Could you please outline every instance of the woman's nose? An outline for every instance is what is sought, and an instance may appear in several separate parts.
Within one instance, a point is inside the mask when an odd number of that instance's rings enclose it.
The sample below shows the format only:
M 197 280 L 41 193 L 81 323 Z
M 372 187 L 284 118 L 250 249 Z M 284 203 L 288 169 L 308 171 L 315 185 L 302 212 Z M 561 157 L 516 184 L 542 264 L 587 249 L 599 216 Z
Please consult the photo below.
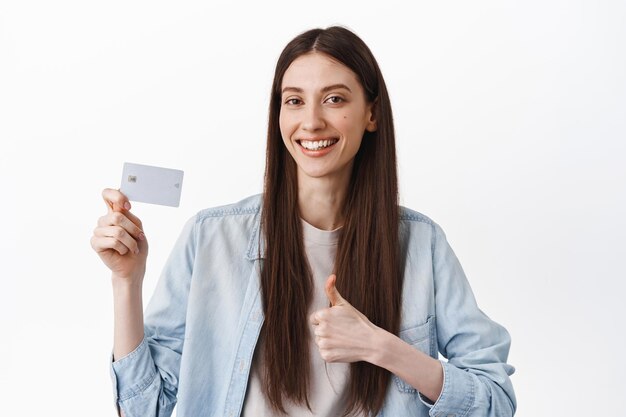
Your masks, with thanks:
M 313 131 L 322 129 L 325 127 L 325 123 L 322 109 L 318 106 L 308 106 L 303 113 L 302 129 L 308 131 Z

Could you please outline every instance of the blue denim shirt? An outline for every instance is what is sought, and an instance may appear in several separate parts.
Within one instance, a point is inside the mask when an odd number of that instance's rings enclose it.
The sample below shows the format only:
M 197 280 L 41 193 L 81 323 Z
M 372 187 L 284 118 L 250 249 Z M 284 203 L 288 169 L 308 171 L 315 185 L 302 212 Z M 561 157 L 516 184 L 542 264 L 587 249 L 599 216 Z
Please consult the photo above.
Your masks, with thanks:
M 145 337 L 134 351 L 112 363 L 111 370 L 115 399 L 127 417 L 169 416 L 177 403 L 177 417 L 240 416 L 256 343 L 264 320 L 259 275 L 263 253 L 260 225 L 261 195 L 256 195 L 231 205 L 202 210 L 187 221 L 169 256 L 145 313 Z M 488 318 L 478 307 L 467 279 L 441 228 L 429 218 L 412 210 L 401 208 L 400 240 L 404 270 L 402 317 L 399 337 L 417 349 L 436 359 L 441 352 L 444 375 L 443 390 L 434 405 L 403 380 L 393 375 L 380 416 L 456 416 L 513 416 L 516 406 L 515 394 L 509 376 L 516 370 L 506 362 L 510 346 L 510 336 L 506 329 Z

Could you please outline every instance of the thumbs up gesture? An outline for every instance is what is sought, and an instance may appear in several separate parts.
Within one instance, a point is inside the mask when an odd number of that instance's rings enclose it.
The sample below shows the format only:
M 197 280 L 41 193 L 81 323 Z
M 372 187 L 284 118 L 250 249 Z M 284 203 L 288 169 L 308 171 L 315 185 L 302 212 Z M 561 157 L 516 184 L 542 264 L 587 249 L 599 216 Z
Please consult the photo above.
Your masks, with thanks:
M 331 307 L 319 310 L 311 314 L 310 321 L 314 328 L 315 340 L 322 358 L 327 362 L 354 362 L 364 360 L 372 363 L 375 352 L 376 341 L 380 338 L 379 333 L 381 329 L 372 323 L 346 300 L 341 295 L 335 286 L 336 276 L 333 274 L 328 277 L 325 288 Z

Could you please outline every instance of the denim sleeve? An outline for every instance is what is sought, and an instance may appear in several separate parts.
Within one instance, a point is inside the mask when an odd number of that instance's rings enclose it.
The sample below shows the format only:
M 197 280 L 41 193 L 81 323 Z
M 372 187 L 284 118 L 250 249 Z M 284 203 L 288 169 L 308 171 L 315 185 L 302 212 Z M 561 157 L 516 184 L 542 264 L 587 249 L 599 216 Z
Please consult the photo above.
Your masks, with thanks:
M 437 401 L 433 404 L 420 395 L 420 399 L 430 408 L 429 416 L 450 415 L 457 417 L 506 417 L 514 415 L 516 408 L 516 399 L 510 377 L 516 368 L 506 363 L 512 338 L 504 327 L 493 321 L 479 309 L 468 281 L 457 258 L 449 244 L 443 231 L 438 225 L 434 223 L 433 256 L 437 333 L 437 339 L 440 352 L 448 361 L 441 361 L 444 373 L 443 389 Z
M 134 351 L 112 363 L 111 368 L 111 375 L 116 406 L 123 411 L 126 417 L 170 417 L 176 403 L 180 364 L 184 340 L 186 311 L 189 290 L 196 248 L 196 215 L 186 222 L 165 264 L 154 292 L 144 313 L 144 339 Z

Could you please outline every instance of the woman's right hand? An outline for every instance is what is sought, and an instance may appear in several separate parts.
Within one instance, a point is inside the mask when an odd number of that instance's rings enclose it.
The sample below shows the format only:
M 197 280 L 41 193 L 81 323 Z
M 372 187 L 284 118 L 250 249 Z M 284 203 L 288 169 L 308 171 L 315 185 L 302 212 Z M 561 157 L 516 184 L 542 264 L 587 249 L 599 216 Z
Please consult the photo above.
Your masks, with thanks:
M 91 238 L 91 246 L 105 264 L 112 272 L 114 280 L 128 283 L 141 285 L 145 272 L 148 249 L 148 243 L 144 234 L 141 220 L 130 212 L 130 203 L 125 195 L 118 190 L 108 188 L 103 190 L 102 195 L 108 209 L 108 213 L 100 218 Z

